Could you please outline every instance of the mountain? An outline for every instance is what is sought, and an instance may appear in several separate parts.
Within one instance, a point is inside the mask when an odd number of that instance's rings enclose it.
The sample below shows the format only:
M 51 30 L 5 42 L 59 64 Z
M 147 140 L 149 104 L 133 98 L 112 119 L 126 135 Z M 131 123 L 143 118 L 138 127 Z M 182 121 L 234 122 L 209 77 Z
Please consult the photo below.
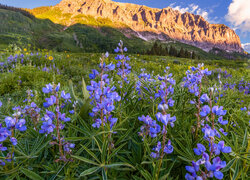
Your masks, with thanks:
M 78 23 L 100 26 L 110 26 L 119 30 L 128 37 L 132 35 L 136 36 L 144 40 L 151 40 L 158 39 L 164 41 L 175 40 L 198 47 L 206 51 L 216 48 L 230 52 L 243 52 L 239 36 L 230 28 L 222 24 L 209 24 L 203 17 L 186 12 L 182 14 L 182 13 L 169 7 L 161 9 L 147 7 L 140 5 L 125 3 L 119 3 L 108 0 L 62 0 L 57 6 L 37 8 L 30 11 L 37 17 L 42 18 L 50 18 L 53 22 L 62 24 L 68 26 Z

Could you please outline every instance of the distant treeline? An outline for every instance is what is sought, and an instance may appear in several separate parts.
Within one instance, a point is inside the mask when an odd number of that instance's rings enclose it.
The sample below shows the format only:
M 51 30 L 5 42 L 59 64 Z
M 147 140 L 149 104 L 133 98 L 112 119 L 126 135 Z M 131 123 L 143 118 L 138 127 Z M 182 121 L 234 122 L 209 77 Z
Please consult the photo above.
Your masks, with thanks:
M 16 12 L 19 12 L 23 14 L 23 15 L 33 19 L 34 18 L 35 18 L 31 13 L 23 9 L 15 7 L 4 5 L 0 3 L 0 9 L 4 9 Z
M 171 56 L 185 58 L 200 59 L 200 56 L 195 53 L 195 51 L 191 51 L 191 52 L 186 49 L 182 48 L 178 51 L 175 47 L 171 45 L 170 47 L 166 46 L 165 47 L 160 44 L 156 42 L 155 42 L 150 50 L 146 51 L 146 54 L 149 55 L 167 56 Z

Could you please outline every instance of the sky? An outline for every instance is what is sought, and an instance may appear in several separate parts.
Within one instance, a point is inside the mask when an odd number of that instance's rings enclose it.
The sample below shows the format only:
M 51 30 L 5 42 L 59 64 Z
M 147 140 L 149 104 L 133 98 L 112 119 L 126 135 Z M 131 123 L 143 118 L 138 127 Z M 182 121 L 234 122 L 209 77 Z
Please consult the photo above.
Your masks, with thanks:
M 122 2 L 138 4 L 156 8 L 164 8 L 169 6 L 182 12 L 189 12 L 203 16 L 207 21 L 211 23 L 224 24 L 235 30 L 240 37 L 243 48 L 250 53 L 250 0 L 112 0 L 118 2 Z M 12 6 L 24 8 L 32 8 L 42 6 L 46 6 L 55 5 L 61 1 L 59 0 L 0 0 L 0 3 Z

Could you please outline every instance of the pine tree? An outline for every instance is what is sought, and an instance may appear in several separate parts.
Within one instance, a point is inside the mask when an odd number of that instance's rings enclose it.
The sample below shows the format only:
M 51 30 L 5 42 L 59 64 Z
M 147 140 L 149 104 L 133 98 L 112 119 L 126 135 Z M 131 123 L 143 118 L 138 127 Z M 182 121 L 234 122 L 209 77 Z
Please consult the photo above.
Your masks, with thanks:
M 166 45 L 165 50 L 165 56 L 168 56 L 169 54 L 168 47 Z
M 174 55 L 174 50 L 172 45 L 170 46 L 169 55 L 172 56 Z
M 189 54 L 186 48 L 185 50 L 184 57 L 187 58 L 189 58 Z
M 178 57 L 180 57 L 184 58 L 185 56 L 185 52 L 183 48 L 181 48 L 178 54 Z
M 192 55 L 192 59 L 196 59 L 196 54 L 193 50 Z

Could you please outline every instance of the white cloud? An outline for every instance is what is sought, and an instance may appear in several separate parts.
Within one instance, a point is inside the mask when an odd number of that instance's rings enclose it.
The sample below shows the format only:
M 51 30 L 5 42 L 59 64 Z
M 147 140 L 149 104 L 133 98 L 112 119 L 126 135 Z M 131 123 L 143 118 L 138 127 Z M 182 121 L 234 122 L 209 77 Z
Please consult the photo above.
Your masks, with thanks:
M 244 43 L 246 44 L 242 44 L 242 48 L 246 51 L 250 53 L 250 43 Z
M 197 5 L 195 4 L 191 4 L 186 7 L 176 6 L 176 3 L 172 3 L 171 5 L 170 3 L 170 7 L 181 12 L 182 13 L 189 12 L 195 14 L 200 15 L 206 20 L 212 23 L 215 23 L 215 18 L 214 20 L 210 19 L 209 14 L 207 11 L 208 10 L 202 9 Z
M 226 16 L 226 20 L 230 22 L 234 27 L 236 29 L 238 29 L 242 31 L 243 32 L 250 32 L 250 0 L 233 0 L 231 4 L 229 5 L 228 9 L 228 13 Z

